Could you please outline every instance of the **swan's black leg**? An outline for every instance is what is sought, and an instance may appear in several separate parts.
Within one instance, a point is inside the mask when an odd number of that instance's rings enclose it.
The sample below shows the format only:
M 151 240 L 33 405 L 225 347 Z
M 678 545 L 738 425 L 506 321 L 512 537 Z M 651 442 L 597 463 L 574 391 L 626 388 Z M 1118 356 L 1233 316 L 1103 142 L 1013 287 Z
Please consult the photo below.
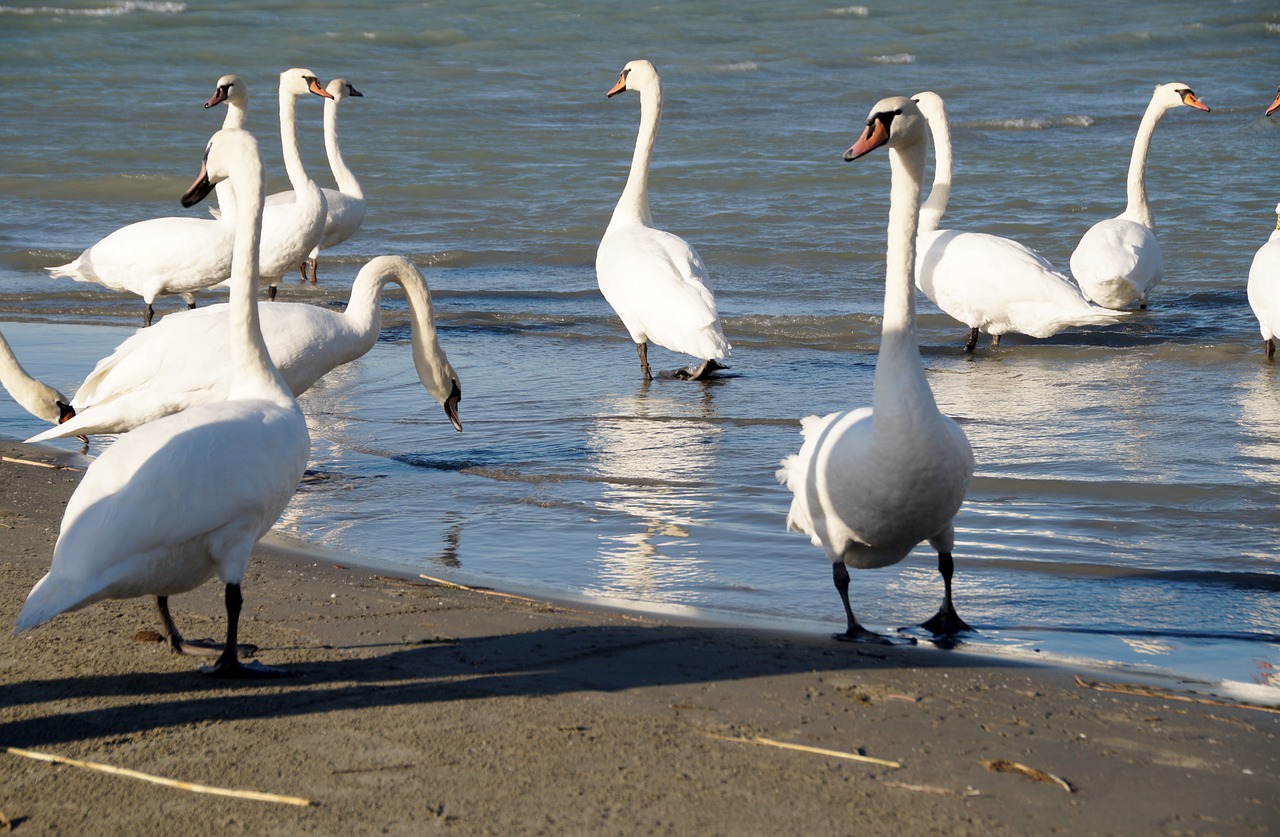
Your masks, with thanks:
M 149 327 L 152 323 L 154 315 L 154 310 L 151 303 L 144 303 L 144 327 Z
M 310 259 L 308 260 L 310 271 L 310 283 L 313 285 L 317 283 L 317 259 Z
M 165 640 L 173 653 L 195 656 L 216 656 L 224 650 L 224 646 L 210 639 L 188 640 L 184 639 L 171 616 L 167 596 L 156 596 L 156 603 L 162 622 Z M 247 644 L 238 646 L 237 653 L 251 656 L 257 653 L 257 646 Z
M 1275 344 L 1274 339 L 1267 339 L 1264 343 L 1265 352 L 1267 360 L 1271 360 L 1274 358 L 1275 350 Z
M 964 350 L 967 353 L 974 353 L 980 333 L 978 327 L 972 327 L 969 332 L 967 341 Z
M 847 630 L 842 633 L 833 634 L 833 638 L 841 641 L 883 644 L 892 644 L 890 640 L 866 629 L 859 624 L 851 608 L 849 597 L 850 578 L 846 565 L 841 561 L 833 562 L 833 581 L 840 596 L 847 619 Z
M 959 617 L 952 603 L 952 575 L 955 568 L 951 552 L 939 552 L 938 566 L 944 582 L 944 600 L 937 614 L 925 622 L 920 626 L 937 636 L 950 636 L 961 632 L 972 631 L 972 628 Z
M 1001 335 L 996 334 L 992 336 L 992 347 L 997 347 L 1000 345 Z
M 647 342 L 636 343 L 636 348 L 642 370 L 644 380 L 648 382 L 652 380 L 651 370 L 647 358 Z
M 307 273 L 307 264 L 304 260 L 304 262 L 300 262 L 298 267 L 300 275 L 300 283 L 306 283 L 308 278 Z
M 227 638 L 223 650 L 214 665 L 201 667 L 200 672 L 214 677 L 233 679 L 252 679 L 271 678 L 287 676 L 288 672 L 280 669 L 268 667 L 256 662 L 245 664 L 239 661 L 237 651 L 238 621 L 241 610 L 243 598 L 239 584 L 227 584 L 225 590 L 225 603 L 227 614 Z
M 277 286 L 273 284 L 269 286 L 268 291 L 268 297 L 269 301 L 275 301 L 277 294 Z

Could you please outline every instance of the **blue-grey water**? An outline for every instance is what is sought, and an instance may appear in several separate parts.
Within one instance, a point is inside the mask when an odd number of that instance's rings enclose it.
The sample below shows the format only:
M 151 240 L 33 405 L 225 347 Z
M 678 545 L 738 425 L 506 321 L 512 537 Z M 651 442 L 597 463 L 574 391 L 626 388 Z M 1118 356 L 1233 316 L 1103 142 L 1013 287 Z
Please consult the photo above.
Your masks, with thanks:
M 957 168 L 945 226 L 1014 236 L 1062 267 L 1087 226 L 1123 210 L 1125 169 L 1138 121 L 1155 84 L 1184 81 L 1213 109 L 1170 111 L 1156 131 L 1146 176 L 1168 270 L 1145 310 L 1119 326 L 1068 331 L 1046 341 L 1007 336 L 1000 349 L 961 354 L 964 328 L 920 298 L 923 355 L 939 405 L 962 424 L 974 448 L 978 473 L 958 521 L 956 605 L 978 632 L 970 646 L 1266 685 L 1280 683 L 1280 371 L 1266 360 L 1244 290 L 1252 255 L 1275 226 L 1280 120 L 1262 116 L 1280 81 L 1280 9 L 1272 2 L 889 2 L 849 5 L 755 0 L 661 4 L 393 2 L 370 8 L 327 0 L 268 4 L 92 0 L 0 8 L 0 324 L 29 371 L 68 392 L 141 321 L 139 299 L 44 274 L 125 222 L 188 213 L 177 205 L 223 112 L 202 109 L 220 74 L 238 72 L 250 87 L 249 126 L 262 140 L 273 190 L 286 188 L 277 135 L 275 79 L 293 65 L 348 79 L 366 95 L 342 104 L 342 148 L 370 199 L 359 235 L 322 257 L 317 288 L 286 282 L 281 298 L 341 306 L 358 267 L 376 254 L 406 254 L 425 271 L 437 302 L 442 341 L 464 381 L 463 434 L 455 433 L 413 375 L 403 298 L 393 293 L 381 343 L 364 359 L 333 372 L 302 399 L 313 431 L 313 472 L 279 526 L 286 532 L 383 566 L 509 589 L 544 590 L 830 631 L 844 624 L 825 557 L 783 523 L 790 496 L 772 477 L 779 460 L 799 447 L 799 417 L 869 404 L 878 337 L 888 196 L 887 159 L 840 160 L 876 99 L 932 89 L 949 102 Z M 694 242 L 709 267 L 733 354 L 729 376 L 707 385 L 661 379 L 643 386 L 627 334 L 595 288 L 594 251 L 626 176 L 638 121 L 637 96 L 604 97 L 626 60 L 648 57 L 664 76 L 665 106 L 650 185 L 654 222 Z M 870 626 L 888 630 L 920 621 L 935 610 L 942 588 L 927 547 L 894 568 L 854 573 L 853 605 Z M 311 175 L 327 186 L 319 100 L 299 102 L 301 142 Z M 23 439 L 43 425 L 0 397 L 0 435 Z M 687 359 L 654 349 L 659 368 L 681 367 Z M 162 299 L 159 314 L 180 310 L 181 300 Z

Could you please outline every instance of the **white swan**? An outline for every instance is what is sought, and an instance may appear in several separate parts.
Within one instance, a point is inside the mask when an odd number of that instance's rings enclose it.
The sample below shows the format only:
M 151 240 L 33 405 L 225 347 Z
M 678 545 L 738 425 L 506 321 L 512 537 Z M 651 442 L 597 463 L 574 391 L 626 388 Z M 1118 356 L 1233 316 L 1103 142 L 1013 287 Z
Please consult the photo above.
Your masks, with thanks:
M 0 333 L 0 383 L 15 401 L 27 411 L 38 418 L 56 424 L 74 415 L 70 399 L 57 390 L 34 378 L 21 366 L 4 336 Z
M 1145 309 L 1148 294 L 1163 278 L 1164 263 L 1159 244 L 1154 232 L 1154 222 L 1145 187 L 1145 164 L 1153 132 L 1166 111 L 1184 105 L 1208 112 L 1209 108 L 1184 84 L 1175 82 L 1156 87 L 1142 119 L 1134 143 L 1127 178 L 1127 206 L 1121 216 L 1096 223 L 1085 233 L 1069 260 L 1071 271 L 1085 297 L 1106 308 L 1119 309 L 1136 305 Z
M 322 240 L 298 266 L 303 280 L 307 280 L 307 269 L 310 269 L 310 282 L 315 285 L 317 258 L 320 250 L 332 248 L 350 238 L 362 225 L 366 208 L 366 200 L 362 187 L 342 156 L 337 133 L 337 114 L 339 104 L 349 96 L 362 97 L 361 93 L 344 78 L 335 78 L 324 87 L 332 96 L 324 102 L 324 135 L 327 159 L 339 189 L 322 189 L 325 196 L 327 209 Z M 294 192 L 274 193 L 267 198 L 267 208 L 279 203 L 287 203 L 294 200 Z
M 257 316 L 257 265 L 263 194 L 263 173 L 256 142 L 246 131 L 225 129 L 211 139 L 199 179 L 182 198 L 186 206 L 206 196 L 217 179 L 233 177 L 238 200 L 233 270 L 230 361 L 234 371 L 227 400 L 211 403 L 144 425 L 121 437 L 92 463 L 67 505 L 50 570 L 31 590 L 15 625 L 19 632 L 104 598 L 156 595 L 172 648 L 181 648 L 181 639 L 168 614 L 167 596 L 193 589 L 215 574 L 226 584 L 227 640 L 215 665 L 202 671 L 221 677 L 267 676 L 281 672 L 239 662 L 237 648 L 238 622 L 242 600 L 240 587 L 254 544 L 272 526 L 294 493 L 309 457 L 309 438 L 303 414 L 268 357 Z
M 226 103 L 226 112 L 222 125 L 222 129 L 245 129 L 247 117 L 248 97 L 247 85 L 237 74 L 226 74 L 219 78 L 215 86 L 215 92 L 203 105 L 207 109 Z M 217 208 L 210 210 L 214 217 L 220 217 L 224 214 L 229 218 L 234 211 L 234 191 L 230 180 L 224 180 L 215 185 Z
M 937 229 L 948 203 L 951 182 L 952 154 L 949 124 L 943 99 L 934 92 L 923 92 L 912 98 L 928 121 L 933 138 L 935 151 L 934 183 L 921 209 L 914 282 L 939 309 L 970 327 L 965 352 L 974 351 L 980 332 L 992 335 L 992 346 L 998 346 L 1002 334 L 1014 332 L 1044 339 L 1072 326 L 1111 324 L 1127 316 L 1125 312 L 1112 311 L 1089 304 L 1074 284 L 1038 253 L 1013 240 L 988 234 Z
M 833 563 L 833 577 L 847 616 L 847 630 L 836 638 L 855 641 L 887 641 L 860 626 L 849 603 L 847 567 L 879 568 L 902 561 L 918 543 L 927 540 L 938 552 L 938 566 L 944 582 L 944 601 L 939 613 L 923 625 L 937 635 L 953 634 L 968 628 L 951 603 L 953 519 L 962 504 L 973 473 L 973 454 L 963 431 L 937 409 L 918 351 L 912 279 L 921 185 L 926 151 L 926 123 L 916 104 L 903 96 L 879 101 L 871 111 L 865 132 L 843 156 L 852 161 L 882 144 L 889 147 L 892 184 L 887 246 L 886 282 L 881 342 L 875 372 L 872 407 L 804 419 L 802 450 L 784 460 L 776 475 L 794 494 L 788 517 L 788 527 L 808 534 Z
M 628 179 L 600 244 L 595 258 L 599 289 L 626 326 L 636 346 L 645 381 L 653 378 L 647 359 L 648 342 L 701 359 L 702 363 L 677 373 L 678 377 L 701 379 L 723 366 L 715 361 L 730 355 L 731 347 L 723 334 L 705 266 L 695 249 L 680 237 L 653 227 L 648 200 L 648 168 L 661 117 L 661 83 L 657 72 L 649 61 L 639 60 L 626 64 L 616 85 L 605 94 L 609 97 L 628 89 L 640 92 L 641 121 Z
M 73 398 L 74 416 L 26 441 L 39 442 L 62 437 L 123 432 L 144 423 L 198 404 L 227 397 L 232 370 L 224 360 L 230 354 L 230 305 L 220 304 L 170 315 L 151 328 L 137 331 L 97 364 Z M 403 287 L 409 306 L 414 363 L 424 387 L 441 404 L 455 429 L 462 430 L 457 408 L 461 397 L 460 378 L 439 343 L 429 289 L 420 272 L 405 257 L 383 256 L 369 261 L 359 272 L 353 284 L 349 303 L 343 314 L 305 303 L 278 303 L 263 307 L 259 315 L 268 352 L 294 397 L 300 395 L 331 370 L 366 354 L 376 343 L 381 330 L 381 304 L 383 289 L 390 282 Z
M 293 68 L 280 75 L 279 98 L 280 130 L 284 162 L 292 189 L 293 200 L 274 203 L 268 198 L 268 207 L 263 216 L 261 271 L 262 282 L 269 286 L 269 297 L 274 300 L 281 277 L 295 269 L 319 243 L 323 237 L 327 203 L 324 193 L 306 173 L 298 144 L 296 124 L 296 105 L 298 99 L 310 93 L 329 99 L 333 96 L 320 85 L 314 73 L 307 69 Z
M 1267 359 L 1273 358 L 1275 353 L 1275 340 L 1280 331 L 1280 205 L 1276 205 L 1277 224 L 1266 243 L 1258 249 L 1251 264 L 1247 287 L 1248 301 L 1259 324 Z M 1280 107 L 1280 94 L 1278 96 L 1269 113 Z

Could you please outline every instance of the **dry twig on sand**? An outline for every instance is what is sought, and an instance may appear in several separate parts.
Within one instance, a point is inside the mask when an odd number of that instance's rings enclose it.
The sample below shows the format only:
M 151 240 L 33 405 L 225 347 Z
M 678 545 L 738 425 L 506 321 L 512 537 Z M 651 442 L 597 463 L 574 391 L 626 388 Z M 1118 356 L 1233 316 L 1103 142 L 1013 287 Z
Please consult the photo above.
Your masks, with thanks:
M 1104 684 L 1100 682 L 1085 679 L 1079 675 L 1075 675 L 1075 681 L 1078 686 L 1098 691 L 1135 695 L 1216 706 L 1241 708 L 1274 713 L 1280 713 L 1280 708 L 1235 701 L 1227 701 L 1190 695 L 1178 694 L 1166 689 L 1130 684 Z
M 831 750 L 804 745 L 785 743 L 762 737 L 753 737 L 747 738 L 724 736 L 708 733 L 708 736 L 716 739 L 741 743 L 747 743 L 780 748 L 881 765 L 894 768 L 900 768 L 901 764 L 897 762 L 879 759 L 848 752 Z
M 77 760 L 49 754 L 6 746 L 5 751 L 13 755 L 48 762 L 68 765 L 138 779 L 156 784 L 200 793 L 302 806 L 311 806 L 313 802 L 301 798 L 254 791 L 228 789 L 202 785 L 165 778 L 129 769 L 93 762 Z
M 1075 793 L 1077 789 L 1064 779 L 1055 775 L 1046 772 L 1023 764 L 1002 759 L 982 760 L 983 766 L 994 772 L 1019 773 L 1034 781 L 1057 785 L 1069 793 Z

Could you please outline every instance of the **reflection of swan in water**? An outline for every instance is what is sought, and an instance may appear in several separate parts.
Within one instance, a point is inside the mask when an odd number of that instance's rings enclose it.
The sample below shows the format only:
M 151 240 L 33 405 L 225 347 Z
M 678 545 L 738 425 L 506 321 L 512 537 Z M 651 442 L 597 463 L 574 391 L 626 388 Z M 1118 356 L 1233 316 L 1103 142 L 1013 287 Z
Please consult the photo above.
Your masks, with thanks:
M 603 403 L 594 423 L 588 427 L 587 447 L 596 473 L 603 481 L 598 507 L 602 516 L 619 522 L 611 527 L 607 519 L 602 527 L 599 574 L 606 593 L 631 594 L 671 584 L 674 576 L 687 576 L 697 564 L 697 541 L 690 539 L 691 531 L 706 522 L 711 475 L 722 427 L 715 422 L 710 387 L 704 386 L 700 402 L 669 397 L 645 384 L 633 395 L 620 395 Z
M 1280 440 L 1275 431 L 1276 416 L 1280 416 L 1280 377 L 1274 367 L 1262 366 L 1252 376 L 1241 380 L 1239 391 L 1240 412 L 1238 440 L 1242 473 L 1260 483 L 1280 486 Z

